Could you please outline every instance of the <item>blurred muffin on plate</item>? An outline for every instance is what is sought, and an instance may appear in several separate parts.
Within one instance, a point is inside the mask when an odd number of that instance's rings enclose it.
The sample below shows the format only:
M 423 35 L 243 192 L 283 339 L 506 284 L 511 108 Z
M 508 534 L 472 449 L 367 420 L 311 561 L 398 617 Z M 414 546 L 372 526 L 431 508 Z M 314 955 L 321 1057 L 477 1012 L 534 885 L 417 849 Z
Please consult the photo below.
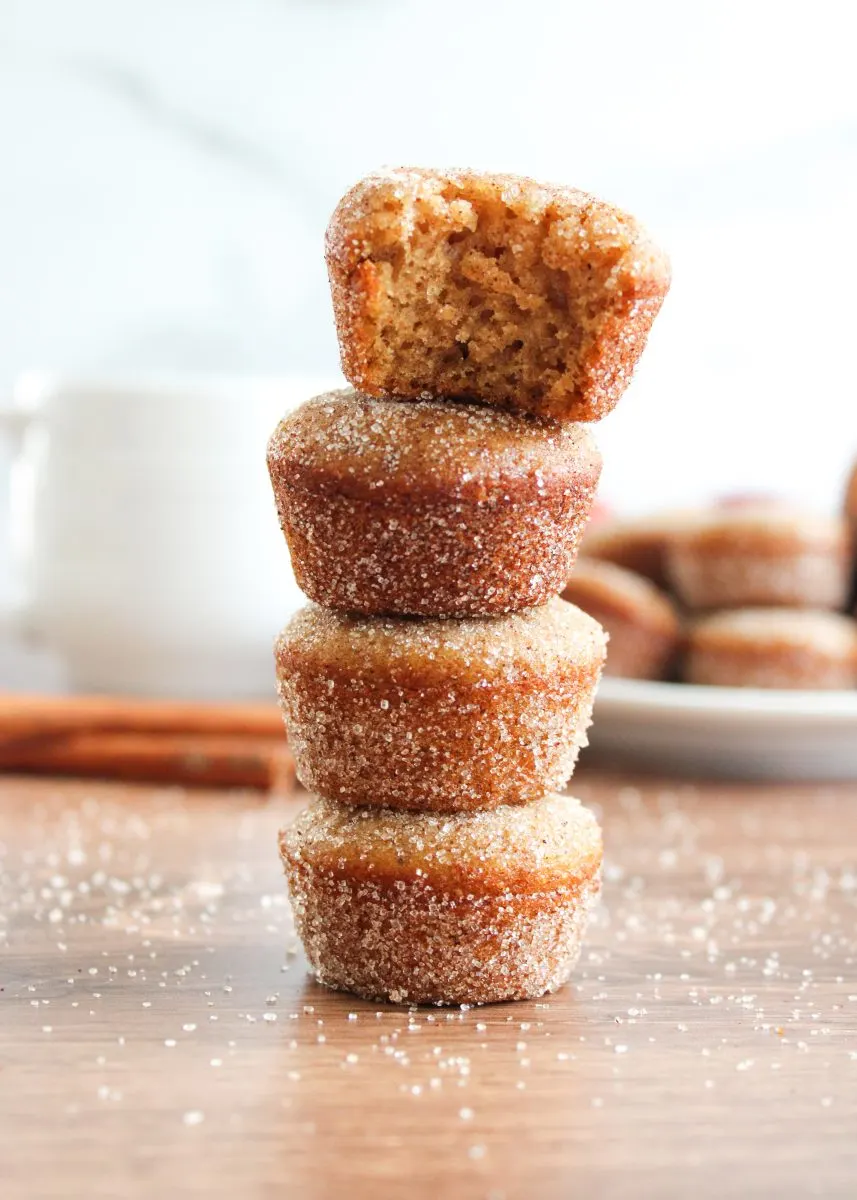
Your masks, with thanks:
M 678 614 L 671 600 L 648 579 L 614 564 L 593 559 L 580 559 L 567 584 L 562 596 L 593 617 L 608 632 L 609 640 L 605 674 L 618 677 L 655 680 L 667 678 L 680 645 L 681 629 Z

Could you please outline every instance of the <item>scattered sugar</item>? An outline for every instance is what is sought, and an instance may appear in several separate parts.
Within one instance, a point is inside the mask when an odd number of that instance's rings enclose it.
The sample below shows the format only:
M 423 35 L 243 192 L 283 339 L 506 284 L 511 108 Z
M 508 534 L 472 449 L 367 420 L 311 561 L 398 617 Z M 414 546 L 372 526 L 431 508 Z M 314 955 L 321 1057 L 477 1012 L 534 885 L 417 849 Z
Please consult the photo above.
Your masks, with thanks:
M 347 1071 L 342 1083 L 406 1105 L 432 1106 L 459 1139 L 460 1154 L 480 1138 L 486 1088 L 501 1101 L 530 1105 L 547 1085 L 592 1106 L 592 1122 L 616 1118 L 639 1098 L 640 1081 L 657 1077 L 664 1053 L 678 1053 L 688 1094 L 710 1092 L 722 1107 L 754 1102 L 772 1087 L 785 1096 L 797 1086 L 836 1148 L 846 1145 L 857 1059 L 849 1033 L 857 1002 L 857 900 L 848 840 L 828 832 L 847 829 L 854 795 L 838 787 L 750 793 L 683 787 L 592 785 L 585 774 L 578 787 L 583 800 L 599 799 L 611 854 L 601 909 L 594 913 L 587 946 L 570 987 L 547 1004 L 474 1011 L 383 1010 L 341 995 L 323 994 L 305 979 L 299 950 L 291 977 L 278 975 L 281 947 L 296 945 L 290 907 L 278 901 L 269 850 L 278 812 L 236 796 L 223 803 L 224 897 L 212 898 L 221 920 L 211 931 L 199 918 L 209 902 L 186 884 L 211 872 L 212 843 L 188 837 L 184 856 L 163 868 L 164 848 L 176 834 L 194 833 L 198 801 L 144 795 L 97 801 L 86 820 L 68 803 L 14 816 L 27 830 L 20 850 L 5 833 L 0 855 L 0 917 L 14 954 L 31 916 L 42 923 L 38 964 L 3 992 L 5 1037 L 24 1035 L 32 1061 L 85 1032 L 88 1049 L 79 1090 L 42 1098 L 46 1122 L 59 1115 L 99 1129 L 136 1095 L 132 1074 L 141 1052 L 171 1076 L 162 1117 L 181 1129 L 184 1112 L 203 1112 L 205 1128 L 227 1127 L 237 1080 L 245 1078 L 261 1047 L 275 1056 L 280 1087 L 275 1097 L 300 1124 L 300 1139 L 314 1137 L 306 1117 L 314 1083 L 327 1064 Z M 47 915 L 58 903 L 58 890 L 71 890 L 61 952 Z M 277 1012 L 279 1032 L 236 1014 Z M 393 1136 L 417 1114 L 390 1112 Z M 111 863 L 100 882 L 93 881 L 102 845 Z M 242 1125 L 253 1136 L 257 1114 L 240 1105 Z M 664 850 L 674 853 L 676 866 L 666 875 L 657 862 Z M 68 864 L 67 846 L 82 846 L 82 862 Z M 16 1056 L 6 1065 L 7 1087 L 14 1092 Z M 186 1023 L 198 1025 L 192 1036 L 176 1037 Z M 724 820 L 736 836 L 723 840 L 719 831 Z M 108 879 L 122 879 L 130 886 L 115 891 Z M 321 1019 L 327 1042 L 315 1042 Z M 267 1004 L 281 981 L 277 1005 Z

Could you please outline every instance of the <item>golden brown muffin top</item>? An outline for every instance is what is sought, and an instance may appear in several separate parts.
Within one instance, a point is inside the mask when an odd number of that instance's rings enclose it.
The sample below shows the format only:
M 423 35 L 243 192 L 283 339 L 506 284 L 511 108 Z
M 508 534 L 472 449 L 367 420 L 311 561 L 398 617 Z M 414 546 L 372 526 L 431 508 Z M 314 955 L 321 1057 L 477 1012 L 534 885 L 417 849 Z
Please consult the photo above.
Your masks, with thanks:
M 692 626 L 690 638 L 694 649 L 748 651 L 763 647 L 767 650 L 808 651 L 837 659 L 850 658 L 857 661 L 857 624 L 849 617 L 832 612 L 801 609 L 771 608 L 746 608 L 720 612 L 699 620 Z
M 582 558 L 578 559 L 562 597 L 586 611 L 609 612 L 619 618 L 644 624 L 667 633 L 677 633 L 679 626 L 676 610 L 669 597 L 645 577 L 606 561 Z
M 576 188 L 539 182 L 524 176 L 468 170 L 402 167 L 380 170 L 362 179 L 341 199 L 328 228 L 325 254 L 351 268 L 363 259 L 400 241 L 402 217 L 413 213 L 415 202 L 437 196 L 460 206 L 462 223 L 467 228 L 472 203 L 500 203 L 528 222 L 544 222 L 550 228 L 544 263 L 557 269 L 576 269 L 579 262 L 595 253 L 613 260 L 609 288 L 619 293 L 629 292 L 640 298 L 662 295 L 670 283 L 669 260 L 633 216 Z
M 643 555 L 662 552 L 664 544 L 676 534 L 685 530 L 695 528 L 705 513 L 704 509 L 678 508 L 638 517 L 606 517 L 593 524 L 587 531 L 582 554 L 605 561 L 616 561 L 617 565 L 626 565 L 618 559 L 625 551 L 630 558 L 638 550 Z
M 770 505 L 762 504 L 711 512 L 699 517 L 685 528 L 676 531 L 671 539 L 669 553 L 691 550 L 706 553 L 726 553 L 737 550 L 762 556 L 802 549 L 825 550 L 847 552 L 850 543 L 848 527 L 844 518 L 795 510 L 778 503 Z
M 469 683 L 475 685 L 498 678 L 511 682 L 536 674 L 540 676 L 571 667 L 590 670 L 606 656 L 606 635 L 598 623 L 575 606 L 555 597 L 544 605 L 513 614 L 491 617 L 456 619 L 415 619 L 403 617 L 358 617 L 309 604 L 297 612 L 280 635 L 276 649 L 278 661 L 299 659 L 304 670 L 333 671 L 367 678 L 418 675 L 421 683 L 455 680 L 456 686 Z
M 571 796 L 549 795 L 530 804 L 502 806 L 490 811 L 459 813 L 428 813 L 351 807 L 322 799 L 314 800 L 281 835 L 281 851 L 289 861 L 345 877 L 385 882 L 421 882 L 438 893 L 469 894 L 540 893 L 577 887 L 599 869 L 602 849 L 600 831 L 593 815 Z
M 477 500 L 493 495 L 508 485 L 511 499 L 534 498 L 581 479 L 596 482 L 602 459 L 592 436 L 581 424 L 557 424 L 478 405 L 436 400 L 407 402 L 369 397 L 351 389 L 340 389 L 313 398 L 285 418 L 276 429 L 267 447 L 269 464 L 285 476 L 329 481 L 348 494 L 382 496 L 429 492 L 455 499 Z

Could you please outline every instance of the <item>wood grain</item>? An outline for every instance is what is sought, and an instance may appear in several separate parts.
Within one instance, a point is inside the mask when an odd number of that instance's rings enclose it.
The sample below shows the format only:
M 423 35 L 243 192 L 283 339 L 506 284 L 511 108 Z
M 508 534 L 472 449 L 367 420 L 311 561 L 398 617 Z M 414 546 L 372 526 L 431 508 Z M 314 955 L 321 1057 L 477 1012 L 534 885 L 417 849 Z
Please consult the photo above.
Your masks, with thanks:
M 354 1197 L 551 1198 L 586 1197 L 854 1197 L 857 1189 L 857 787 L 773 788 L 635 781 L 581 773 L 574 790 L 602 813 L 608 850 L 604 901 L 573 985 L 546 1001 L 467 1011 L 406 1011 L 325 992 L 308 979 L 294 939 L 276 854 L 274 832 L 295 805 L 246 795 L 15 780 L 0 784 L 0 1189 L 5 1200 L 62 1197 Z

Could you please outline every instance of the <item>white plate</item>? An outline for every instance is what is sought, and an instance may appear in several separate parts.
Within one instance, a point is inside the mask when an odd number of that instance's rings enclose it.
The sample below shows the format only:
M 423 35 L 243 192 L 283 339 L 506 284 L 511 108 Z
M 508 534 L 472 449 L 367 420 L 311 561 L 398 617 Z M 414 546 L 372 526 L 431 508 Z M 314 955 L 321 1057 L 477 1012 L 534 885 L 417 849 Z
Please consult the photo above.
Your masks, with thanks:
M 816 780 L 857 779 L 857 691 L 785 691 L 711 687 L 605 678 L 599 687 L 589 739 L 600 760 L 692 775 L 753 779 Z

